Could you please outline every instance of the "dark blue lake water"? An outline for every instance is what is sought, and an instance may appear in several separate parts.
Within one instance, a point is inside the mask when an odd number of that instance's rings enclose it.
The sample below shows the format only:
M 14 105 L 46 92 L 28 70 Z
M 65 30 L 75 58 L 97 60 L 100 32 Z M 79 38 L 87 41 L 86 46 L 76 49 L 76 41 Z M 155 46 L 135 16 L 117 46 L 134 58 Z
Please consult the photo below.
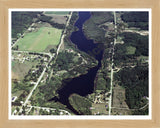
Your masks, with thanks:
M 96 76 L 96 74 L 101 65 L 102 53 L 103 51 L 99 52 L 101 53 L 95 55 L 95 57 L 98 61 L 98 66 L 97 66 L 93 68 L 89 69 L 87 74 L 79 76 L 79 77 L 74 78 L 70 81 L 65 81 L 64 79 L 63 83 L 64 87 L 63 88 L 59 90 L 60 102 L 68 106 L 68 108 L 70 108 L 69 101 L 68 103 L 68 98 L 71 94 L 76 93 L 82 96 L 85 96 L 92 93 L 94 88 L 94 80 Z M 84 52 L 88 53 L 88 51 L 92 51 L 93 49 L 97 48 L 97 44 L 94 43 L 93 40 L 88 40 L 85 36 L 82 29 L 84 22 L 89 19 L 91 15 L 90 12 L 79 12 L 79 19 L 76 21 L 75 26 L 79 28 L 79 30 L 75 32 L 73 32 L 70 38 L 71 42 L 77 45 L 78 49 Z

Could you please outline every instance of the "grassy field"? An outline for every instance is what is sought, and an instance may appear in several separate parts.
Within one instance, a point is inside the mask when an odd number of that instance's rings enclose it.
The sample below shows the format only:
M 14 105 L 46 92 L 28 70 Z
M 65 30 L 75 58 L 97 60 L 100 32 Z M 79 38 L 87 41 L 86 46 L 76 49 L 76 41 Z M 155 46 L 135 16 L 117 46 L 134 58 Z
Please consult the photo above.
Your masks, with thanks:
M 126 105 L 125 99 L 126 101 L 125 96 L 125 89 L 122 87 L 118 85 L 116 85 L 113 90 L 113 100 L 112 104 L 113 102 L 112 107 L 113 107 L 112 110 L 112 115 L 130 115 L 130 111 L 127 104 Z M 125 108 L 127 109 L 124 109 Z
M 66 11 L 46 11 L 45 14 L 51 14 L 62 15 L 66 15 L 70 12 Z
M 22 80 L 27 73 L 28 73 L 29 69 L 33 68 L 31 67 L 34 66 L 38 63 L 38 61 L 36 62 L 30 62 L 26 61 L 28 62 L 25 61 L 24 63 L 20 63 L 18 62 L 12 61 L 12 79 L 15 79 Z
M 108 112 L 105 106 L 108 105 L 107 103 L 95 104 L 93 102 L 92 107 L 93 108 L 95 109 L 92 109 L 92 113 L 94 116 L 95 112 L 97 115 L 99 113 L 101 115 L 107 115 L 108 113 Z
M 43 28 L 39 28 L 38 31 L 34 32 L 27 33 L 24 37 L 19 40 L 16 45 L 18 45 L 19 49 L 19 50 L 32 51 L 42 52 L 43 51 L 47 48 L 48 45 L 53 45 L 57 46 L 59 43 L 62 31 L 62 30 L 59 29 L 46 27 L 41 27 Z
M 127 50 L 127 53 L 125 54 L 130 55 L 135 54 L 136 48 L 132 46 L 128 46 L 126 50 Z
M 112 104 L 113 107 L 122 108 L 128 108 L 128 107 L 125 101 L 126 100 L 125 97 L 125 89 L 122 87 L 118 85 L 116 85 L 113 90 L 113 106 Z

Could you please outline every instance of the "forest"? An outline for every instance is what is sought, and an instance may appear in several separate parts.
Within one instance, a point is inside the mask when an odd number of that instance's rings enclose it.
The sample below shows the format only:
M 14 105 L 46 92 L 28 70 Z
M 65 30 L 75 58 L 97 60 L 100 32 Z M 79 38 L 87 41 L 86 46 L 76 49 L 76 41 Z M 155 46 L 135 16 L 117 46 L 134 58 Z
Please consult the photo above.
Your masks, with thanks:
M 149 80 L 148 73 L 148 66 L 141 66 L 137 65 L 136 67 L 132 68 L 124 68 L 118 72 L 119 73 L 114 74 L 114 79 L 116 79 L 117 80 L 119 85 L 123 86 L 126 90 L 126 102 L 131 109 L 136 108 L 140 108 L 141 106 L 141 104 L 140 103 L 143 97 L 146 96 L 148 97 L 148 86 L 149 88 L 148 81 Z
M 23 34 L 26 29 L 32 24 L 30 23 L 41 21 L 50 23 L 53 27 L 60 29 L 64 29 L 65 27 L 65 25 L 63 24 L 59 24 L 52 21 L 51 22 L 52 17 L 46 16 L 43 14 L 41 13 L 43 12 L 26 12 L 28 11 L 22 12 L 18 12 L 14 11 L 16 12 L 12 12 L 12 38 L 17 38 L 21 35 L 19 34 Z
M 110 22 L 113 21 L 113 16 L 111 12 L 91 12 L 91 18 L 85 22 L 83 27 L 84 33 L 89 39 L 93 39 L 96 43 L 102 43 L 106 42 L 105 35 L 106 31 L 102 28 L 98 25 L 100 25 L 106 22 Z
M 51 21 L 52 17 L 48 16 L 42 14 L 39 18 L 40 21 L 50 23 L 48 24 L 53 25 L 51 26 L 59 29 L 64 29 L 65 28 L 65 24 L 62 24 L 56 23 L 53 21 Z
M 74 63 L 73 58 L 74 58 L 74 54 L 73 53 L 65 52 L 67 51 L 64 52 L 60 52 L 57 58 L 56 63 L 57 64 L 59 69 L 62 70 L 67 70 L 73 66 L 71 66 L 69 65 Z
M 148 30 L 148 26 L 149 16 L 148 12 L 123 12 L 123 15 L 122 13 L 121 17 L 124 22 L 128 23 L 128 27 L 135 27 L 139 28 L 143 30 Z
M 17 38 L 19 32 L 21 35 L 31 24 L 33 22 L 33 18 L 34 19 L 38 18 L 37 14 L 41 14 L 41 12 L 25 12 L 27 11 L 23 12 L 18 12 L 14 11 L 16 12 L 12 12 L 12 38 Z
M 126 32 L 128 33 L 122 33 L 121 35 L 123 39 L 124 43 L 125 44 L 116 44 L 115 49 L 114 62 L 115 66 L 121 65 L 122 64 L 126 64 L 128 62 L 132 63 L 133 62 L 134 64 L 136 57 L 141 56 L 147 56 L 149 55 L 148 46 L 149 48 L 148 36 L 142 36 L 138 34 L 134 33 Z M 130 51 L 133 50 L 131 51 L 133 52 L 128 52 L 128 47 Z
M 123 41 L 124 41 L 124 44 L 116 44 L 115 48 L 114 63 L 116 67 L 120 67 L 121 68 L 118 72 L 114 74 L 114 78 L 116 82 L 117 81 L 120 86 L 124 87 L 126 91 L 125 92 L 126 102 L 130 109 L 137 109 L 143 106 L 144 104 L 144 97 L 148 97 L 148 91 L 149 93 L 148 86 L 149 88 L 148 81 L 149 80 L 148 73 L 149 75 L 148 68 L 148 63 L 146 63 L 147 61 L 142 62 L 137 58 L 140 57 L 145 56 L 147 59 L 149 55 L 149 45 L 148 36 L 144 36 L 134 33 L 126 32 L 119 35 L 121 36 Z M 138 113 L 140 114 L 138 110 L 133 112 L 134 114 Z
M 73 94 L 69 97 L 69 101 L 72 106 L 79 114 L 86 115 L 91 115 L 90 107 L 92 106 L 92 102 L 88 100 L 88 99 L 77 94 Z

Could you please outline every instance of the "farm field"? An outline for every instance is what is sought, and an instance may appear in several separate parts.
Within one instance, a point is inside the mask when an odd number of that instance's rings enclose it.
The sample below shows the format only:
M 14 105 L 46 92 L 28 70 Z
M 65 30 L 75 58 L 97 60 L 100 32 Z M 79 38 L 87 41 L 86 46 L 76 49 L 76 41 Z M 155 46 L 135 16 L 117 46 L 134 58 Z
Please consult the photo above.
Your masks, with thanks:
M 115 85 L 114 89 L 113 90 L 113 107 L 124 108 L 128 108 L 127 104 L 125 102 L 125 89 L 118 85 Z
M 128 106 L 125 101 L 126 100 L 125 97 L 125 89 L 118 85 L 116 85 L 113 90 L 113 98 L 112 113 L 114 115 L 128 115 L 130 111 Z
M 59 43 L 62 31 L 62 30 L 54 28 L 44 27 L 40 28 L 39 27 L 38 31 L 27 33 L 24 37 L 19 40 L 16 45 L 18 45 L 18 50 L 31 51 L 39 52 L 43 52 L 47 47 L 48 45 L 52 45 L 57 46 Z
M 62 15 L 66 15 L 70 12 L 64 11 L 46 11 L 45 14 L 51 14 Z

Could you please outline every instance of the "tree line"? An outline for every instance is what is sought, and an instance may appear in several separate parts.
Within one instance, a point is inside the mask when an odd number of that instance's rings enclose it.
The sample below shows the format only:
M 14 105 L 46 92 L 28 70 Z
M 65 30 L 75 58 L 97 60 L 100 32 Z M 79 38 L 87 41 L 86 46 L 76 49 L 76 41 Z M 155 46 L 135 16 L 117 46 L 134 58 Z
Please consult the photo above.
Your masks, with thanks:
M 24 12 L 18 12 L 14 11 L 14 13 L 13 11 L 11 15 L 12 21 L 12 38 L 17 38 L 18 34 L 19 33 L 23 34 L 24 31 L 30 26 L 33 21 L 33 18 L 38 18 L 37 14 L 41 14 L 41 12 L 26 12 L 28 11 Z
M 52 18 L 52 17 L 44 15 L 43 13 L 39 18 L 40 21 L 49 23 L 50 24 L 54 27 L 60 29 L 64 29 L 65 28 L 65 24 L 60 24 L 55 22 L 51 20 Z
M 148 66 L 137 66 L 133 68 L 125 68 L 119 71 L 118 73 L 114 74 L 114 79 L 117 80 L 119 85 L 123 86 L 126 90 L 126 102 L 131 109 L 138 108 L 141 106 L 141 101 L 144 96 L 147 96 L 148 98 L 148 91 L 149 93 L 148 87 L 149 89 L 148 80 L 149 79 L 148 72 Z

